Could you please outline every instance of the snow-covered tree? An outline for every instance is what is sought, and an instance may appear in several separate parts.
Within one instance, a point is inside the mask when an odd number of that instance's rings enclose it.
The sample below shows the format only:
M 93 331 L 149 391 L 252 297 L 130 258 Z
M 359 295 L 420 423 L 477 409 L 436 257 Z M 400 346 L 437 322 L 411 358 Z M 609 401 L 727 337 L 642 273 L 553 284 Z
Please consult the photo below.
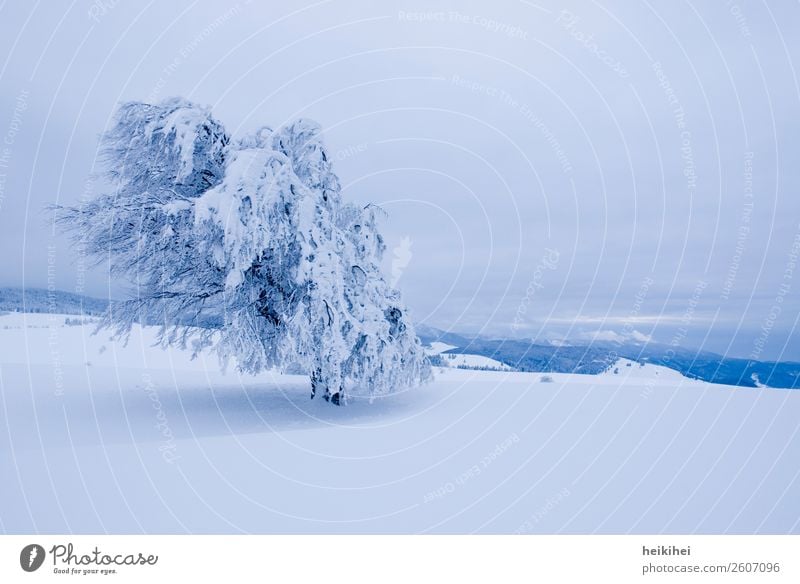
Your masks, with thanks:
M 309 372 L 313 392 L 338 405 L 345 403 L 347 394 L 376 395 L 428 379 L 431 370 L 399 293 L 388 285 L 378 266 L 385 247 L 376 224 L 376 207 L 343 203 L 340 186 L 322 141 L 319 125 L 300 119 L 275 131 L 265 128 L 234 143 L 207 109 L 177 98 L 154 105 L 133 102 L 120 107 L 114 126 L 102 139 L 107 179 L 115 188 L 79 207 L 57 208 L 58 219 L 99 262 L 107 261 L 112 273 L 129 279 L 136 287 L 136 298 L 112 305 L 105 323 L 125 335 L 136 321 L 160 322 L 162 343 L 200 348 L 213 345 L 225 363 L 231 357 L 243 372 L 300 365 Z

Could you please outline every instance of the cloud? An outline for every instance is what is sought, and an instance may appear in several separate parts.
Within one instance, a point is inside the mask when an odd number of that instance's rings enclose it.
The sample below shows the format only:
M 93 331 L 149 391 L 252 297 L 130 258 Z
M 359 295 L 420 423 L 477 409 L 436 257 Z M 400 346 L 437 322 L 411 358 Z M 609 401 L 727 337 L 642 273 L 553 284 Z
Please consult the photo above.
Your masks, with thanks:
M 579 333 L 576 337 L 581 340 L 596 341 L 603 341 L 623 343 L 627 341 L 644 342 L 648 342 L 652 339 L 650 336 L 635 330 L 630 333 L 624 334 L 611 330 L 599 330 L 595 331 Z
M 682 314 L 641 314 L 639 315 L 630 315 L 614 316 L 610 315 L 598 316 L 583 316 L 583 315 L 563 317 L 552 317 L 547 319 L 547 322 L 555 324 L 562 324 L 589 325 L 587 324 L 630 326 L 635 324 L 644 325 L 675 324 L 685 323 L 686 316 Z M 713 320 L 710 316 L 695 314 L 692 319 L 695 322 L 709 322 Z

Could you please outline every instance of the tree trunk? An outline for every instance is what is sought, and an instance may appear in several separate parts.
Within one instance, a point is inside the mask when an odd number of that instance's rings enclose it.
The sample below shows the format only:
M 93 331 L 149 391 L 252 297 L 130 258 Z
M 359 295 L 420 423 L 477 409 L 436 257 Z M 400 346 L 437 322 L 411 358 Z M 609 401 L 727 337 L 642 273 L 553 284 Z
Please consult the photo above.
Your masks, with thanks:
M 344 391 L 342 387 L 340 387 L 338 392 L 332 394 L 327 386 L 323 387 L 321 377 L 322 379 L 321 370 L 319 369 L 314 369 L 310 375 L 311 381 L 311 399 L 314 399 L 318 391 L 324 389 L 323 398 L 327 401 L 339 406 L 345 404 L 344 395 Z
M 316 369 L 311 372 L 310 378 L 311 380 L 311 399 L 313 400 L 317 392 L 318 387 L 320 383 L 320 379 L 321 373 L 319 369 Z

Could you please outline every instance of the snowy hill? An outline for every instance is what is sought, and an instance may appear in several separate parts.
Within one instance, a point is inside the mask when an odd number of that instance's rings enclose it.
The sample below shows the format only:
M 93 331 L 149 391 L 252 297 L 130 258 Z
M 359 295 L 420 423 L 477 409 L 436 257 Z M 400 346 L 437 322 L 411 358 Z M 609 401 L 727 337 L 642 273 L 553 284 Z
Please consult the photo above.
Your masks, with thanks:
M 68 316 L 11 314 L 0 317 L 0 476 L 4 477 L 0 509 L 3 530 L 16 533 L 62 532 L 255 533 L 800 533 L 800 484 L 793 461 L 800 458 L 800 392 L 732 387 L 687 379 L 668 368 L 622 360 L 600 375 L 550 373 L 548 384 L 539 373 L 474 371 L 436 367 L 436 379 L 425 386 L 370 402 L 357 399 L 342 409 L 309 398 L 307 377 L 266 373 L 254 377 L 224 372 L 209 354 L 192 361 L 183 350 L 154 348 L 154 329 L 135 326 L 127 346 L 109 340 L 107 333 L 92 335 L 93 324 Z
M 753 387 L 800 388 L 800 363 L 786 362 L 762 362 L 726 357 L 708 352 L 650 343 L 626 343 L 598 341 L 587 344 L 570 344 L 559 341 L 541 345 L 526 341 L 507 339 L 488 339 L 444 331 L 425 325 L 417 325 L 416 330 L 421 340 L 429 347 L 426 351 L 429 355 L 441 355 L 441 359 L 434 359 L 435 364 L 465 368 L 509 370 L 550 373 L 574 373 L 599 374 L 611 369 L 620 357 L 639 363 L 653 363 L 679 372 L 689 378 L 730 385 Z M 69 315 L 101 315 L 108 306 L 108 301 L 57 290 L 51 291 L 35 288 L 0 288 L 0 312 L 51 313 Z M 219 324 L 214 318 L 207 318 L 199 325 L 215 329 Z M 443 362 L 445 353 L 471 356 L 450 358 Z
M 465 354 L 445 352 L 441 354 L 442 361 L 446 366 L 464 369 L 483 370 L 510 371 L 514 371 L 513 368 L 499 361 L 480 355 Z
M 480 355 L 500 362 L 519 371 L 555 373 L 575 373 L 598 374 L 608 370 L 621 358 L 644 363 L 652 363 L 672 369 L 687 377 L 720 384 L 756 387 L 763 385 L 780 388 L 800 388 L 800 363 L 788 362 L 766 362 L 722 356 L 706 351 L 671 346 L 650 342 L 631 342 L 597 341 L 586 344 L 569 344 L 559 343 L 537 344 L 529 341 L 510 339 L 489 339 L 447 333 L 427 326 L 420 334 L 420 338 L 427 344 L 443 341 L 451 346 L 450 352 Z
M 105 311 L 108 305 L 108 301 L 58 290 L 49 291 L 41 288 L 22 288 L 9 287 L 0 289 L 0 312 L 23 312 L 34 313 L 79 314 L 98 315 Z
M 476 355 L 456 353 L 450 351 L 457 348 L 445 343 L 435 341 L 425 348 L 426 352 L 432 359 L 432 363 L 437 366 L 444 367 L 453 367 L 463 369 L 502 371 L 513 371 L 514 369 L 499 361 L 480 355 Z

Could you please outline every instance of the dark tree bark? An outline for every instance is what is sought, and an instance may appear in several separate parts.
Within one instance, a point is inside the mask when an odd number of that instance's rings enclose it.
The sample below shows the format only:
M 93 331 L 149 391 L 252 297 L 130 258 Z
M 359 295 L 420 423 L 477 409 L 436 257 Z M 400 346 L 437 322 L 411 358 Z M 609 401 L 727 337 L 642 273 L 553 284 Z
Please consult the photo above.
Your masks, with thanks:
M 310 378 L 311 380 L 311 399 L 313 400 L 316 394 L 319 387 L 319 380 L 321 372 L 317 368 L 311 372 Z
M 314 369 L 310 375 L 311 383 L 311 400 L 317 395 L 318 391 L 324 390 L 323 399 L 338 406 L 344 405 L 343 397 L 344 391 L 342 387 L 340 387 L 338 393 L 331 393 L 329 387 L 322 387 L 320 379 L 321 379 L 321 371 L 318 369 Z

